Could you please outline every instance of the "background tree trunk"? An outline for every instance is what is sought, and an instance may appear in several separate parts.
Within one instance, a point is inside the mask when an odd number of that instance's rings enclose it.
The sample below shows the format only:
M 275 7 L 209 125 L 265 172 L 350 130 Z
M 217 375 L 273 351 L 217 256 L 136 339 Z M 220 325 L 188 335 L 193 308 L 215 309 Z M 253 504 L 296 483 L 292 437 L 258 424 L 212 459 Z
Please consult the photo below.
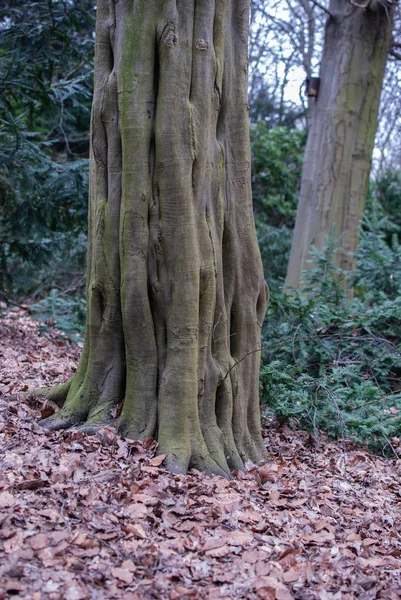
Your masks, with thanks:
M 80 363 L 74 378 L 63 386 L 45 393 L 64 406 L 44 423 L 54 429 L 82 424 L 88 432 L 103 424 L 115 425 L 122 434 L 132 438 L 157 437 L 169 469 L 185 473 L 190 465 L 209 472 L 225 473 L 242 467 L 244 460 L 260 461 L 265 452 L 261 436 L 258 386 L 260 337 L 267 296 L 253 218 L 250 182 L 250 160 L 247 91 L 248 0 L 100 0 L 97 9 L 95 83 L 91 130 L 91 161 L 86 338 Z M 122 403 L 121 416 L 115 417 L 118 404 Z
M 311 114 L 311 124 L 304 159 L 300 197 L 286 281 L 286 285 L 299 288 L 302 270 L 310 268 L 307 262 L 311 243 L 321 250 L 325 245 L 325 239 L 334 225 L 337 236 L 345 234 L 341 242 L 344 252 L 338 253 L 336 259 L 338 266 L 345 270 L 354 270 L 356 260 L 349 253 L 356 252 L 358 241 L 358 228 L 363 214 L 377 124 L 378 110 L 387 54 L 390 47 L 392 28 L 392 4 L 375 0 L 364 10 L 343 0 L 331 0 L 329 8 L 332 15 L 327 21 L 323 55 L 321 64 L 319 93 Z

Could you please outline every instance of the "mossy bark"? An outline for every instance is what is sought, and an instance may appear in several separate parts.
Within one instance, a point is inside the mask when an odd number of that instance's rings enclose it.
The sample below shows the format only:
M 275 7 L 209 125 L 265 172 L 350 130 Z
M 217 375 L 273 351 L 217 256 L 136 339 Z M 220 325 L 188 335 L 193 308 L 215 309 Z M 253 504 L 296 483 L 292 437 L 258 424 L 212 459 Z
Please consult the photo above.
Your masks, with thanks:
M 320 87 L 316 101 L 312 100 L 311 115 L 311 126 L 308 137 L 303 166 L 301 190 L 286 282 L 286 286 L 300 287 L 302 271 L 310 268 L 309 251 L 312 244 L 321 250 L 325 245 L 325 239 L 333 227 L 337 236 L 343 235 L 341 242 L 344 251 L 337 254 L 335 258 L 337 265 L 348 272 L 354 270 L 359 228 L 367 193 L 371 161 L 378 120 L 378 112 L 386 60 L 391 41 L 393 9 L 391 3 L 375 0 L 364 10 L 344 0 L 330 0 L 329 9 L 332 15 L 327 21 L 323 54 L 320 70 Z
M 66 396 L 62 409 L 43 423 L 56 429 L 81 424 L 89 431 L 103 424 L 114 425 L 123 435 L 138 439 L 154 436 L 170 470 L 183 473 L 192 466 L 207 472 L 226 474 L 242 467 L 245 460 L 261 461 L 265 451 L 261 436 L 258 384 L 261 328 L 267 304 L 267 293 L 253 219 L 250 180 L 250 152 L 248 132 L 247 57 L 248 0 L 100 0 L 97 10 L 95 66 L 95 90 L 92 114 L 88 270 L 86 337 L 82 357 L 75 376 L 56 396 Z M 123 402 L 121 416 L 113 418 L 113 408 Z

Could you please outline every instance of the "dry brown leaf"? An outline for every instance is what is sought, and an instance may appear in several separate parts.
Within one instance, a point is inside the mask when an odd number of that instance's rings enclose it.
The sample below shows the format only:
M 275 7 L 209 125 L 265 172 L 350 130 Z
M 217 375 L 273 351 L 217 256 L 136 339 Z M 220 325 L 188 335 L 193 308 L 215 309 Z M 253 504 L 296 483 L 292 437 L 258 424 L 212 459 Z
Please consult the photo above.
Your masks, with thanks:
M 125 568 L 119 567 L 112 567 L 111 570 L 112 575 L 117 579 L 129 585 L 133 583 L 133 573 L 129 570 Z
M 335 538 L 334 534 L 330 532 L 322 530 L 322 531 L 316 533 L 308 534 L 304 534 L 302 537 L 303 541 L 309 544 L 313 544 L 320 545 L 325 544 L 334 540 Z
M 275 504 L 279 501 L 280 497 L 280 492 L 277 490 L 272 490 L 270 493 L 269 497 L 269 501 L 273 504 Z
M 252 534 L 244 532 L 238 531 L 233 531 L 228 534 L 227 539 L 227 543 L 234 545 L 241 546 L 247 546 L 253 541 L 254 537 Z
M 99 545 L 99 541 L 92 537 L 86 532 L 81 532 L 77 531 L 72 537 L 70 543 L 73 545 L 79 546 L 83 548 L 95 548 Z
M 331 551 L 329 550 L 327 550 L 323 552 L 321 560 L 320 569 L 320 570 L 324 572 L 325 571 L 328 569 L 330 562 L 331 555 Z
M 51 416 L 52 415 L 56 412 L 57 408 L 57 407 L 54 403 L 47 401 L 45 401 L 42 406 L 41 409 L 41 418 L 44 419 Z
M 151 459 L 151 461 L 150 462 L 152 466 L 157 467 L 161 465 L 166 457 L 166 454 L 161 454 Z
M 11 536 L 3 542 L 3 546 L 4 550 L 5 553 L 10 554 L 19 550 L 23 543 L 23 535 L 22 531 L 17 531 L 17 533 L 16 534 Z
M 294 597 L 287 588 L 283 586 L 276 590 L 276 600 L 292 600 L 295 598 Z
M 215 549 L 223 546 L 226 544 L 227 540 L 226 536 L 221 536 L 217 537 L 212 537 L 206 540 L 202 548 L 202 551 L 206 552 L 207 551 Z
M 383 565 L 384 564 L 384 560 L 381 558 L 376 557 L 373 557 L 366 559 L 366 563 L 372 567 L 379 567 Z
M 11 493 L 7 491 L 4 491 L 0 493 L 0 509 L 13 507 L 17 500 Z
M 22 490 L 36 490 L 41 489 L 50 485 L 49 481 L 40 479 L 30 479 L 19 483 L 15 485 L 15 489 Z
M 330 529 L 330 522 L 326 519 L 320 519 L 312 524 L 316 532 L 318 532 L 322 530 L 323 529 Z
M 242 555 L 242 560 L 251 564 L 255 563 L 259 560 L 260 556 L 259 555 L 259 551 L 256 549 L 249 549 L 251 550 L 246 550 Z
M 205 554 L 213 558 L 220 558 L 225 556 L 231 552 L 231 551 L 228 545 L 224 545 L 222 546 L 216 547 L 212 549 L 206 551 Z
M 237 516 L 238 520 L 244 523 L 256 523 L 261 521 L 262 517 L 261 513 L 260 513 L 255 510 L 247 510 L 245 511 L 240 511 Z
M 379 540 L 378 540 L 371 538 L 366 538 L 362 540 L 362 546 L 365 547 L 371 546 L 379 543 Z
M 279 469 L 278 465 L 275 463 L 269 463 L 262 466 L 257 469 L 257 473 L 259 477 L 262 484 L 269 482 L 273 482 L 277 481 Z
M 291 568 L 291 569 L 283 574 L 283 581 L 287 583 L 293 583 L 299 580 L 300 574 L 298 570 L 294 568 Z
M 286 586 L 282 583 L 275 577 L 271 576 L 263 576 L 256 581 L 254 585 L 257 595 L 264 600 L 271 600 L 269 599 L 278 600 L 293 600 L 293 597 Z
M 126 560 L 124 560 L 121 565 L 122 568 L 132 572 L 134 573 L 136 570 L 136 566 L 134 562 L 130 559 Z
M 39 550 L 44 548 L 49 545 L 50 541 L 50 536 L 46 534 L 42 533 L 40 533 L 33 536 L 29 537 L 27 541 L 33 550 Z
M 132 495 L 132 501 L 142 503 L 147 506 L 155 506 L 159 503 L 159 499 L 156 497 L 145 494 L 139 493 L 137 493 Z
M 296 507 L 301 506 L 307 503 L 308 502 L 308 498 L 301 498 L 293 500 L 290 502 L 291 506 Z
M 143 527 L 140 523 L 133 523 L 129 524 L 129 532 L 134 534 L 137 538 L 142 539 L 146 539 L 147 535 Z

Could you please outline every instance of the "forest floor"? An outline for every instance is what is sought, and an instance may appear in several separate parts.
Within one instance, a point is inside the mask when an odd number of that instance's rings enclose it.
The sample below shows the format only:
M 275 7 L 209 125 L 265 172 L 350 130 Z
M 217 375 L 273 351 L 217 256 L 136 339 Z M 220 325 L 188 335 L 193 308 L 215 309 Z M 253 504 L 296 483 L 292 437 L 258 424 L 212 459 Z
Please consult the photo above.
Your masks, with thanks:
M 144 444 L 123 439 L 107 428 L 88 438 L 77 431 L 49 432 L 38 426 L 38 418 L 52 409 L 36 401 L 12 400 L 9 394 L 64 380 L 75 370 L 81 349 L 62 339 L 55 329 L 42 330 L 26 311 L 16 308 L 4 314 L 0 322 L 0 599 L 12 597 L 36 600 L 134 599 L 267 599 L 401 599 L 401 458 L 383 459 L 345 442 L 313 441 L 307 433 L 266 421 L 264 434 L 269 460 L 262 468 L 251 465 L 231 481 L 193 471 L 186 477 L 167 474 L 151 438 Z

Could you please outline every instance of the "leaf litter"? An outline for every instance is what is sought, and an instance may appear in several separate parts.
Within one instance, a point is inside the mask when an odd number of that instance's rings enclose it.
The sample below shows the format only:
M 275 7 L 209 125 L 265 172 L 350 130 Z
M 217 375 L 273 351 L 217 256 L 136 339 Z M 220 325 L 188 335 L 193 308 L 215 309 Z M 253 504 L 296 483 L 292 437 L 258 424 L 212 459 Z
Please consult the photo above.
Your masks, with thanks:
M 50 408 L 35 399 L 18 398 L 19 391 L 66 380 L 77 366 L 80 350 L 53 329 L 43 332 L 23 309 L 12 309 L 0 321 L 0 445 L 0 598 L 28 598 L 33 600 L 140 599 L 165 598 L 171 600 L 191 598 L 277 600 L 304 599 L 340 600 L 385 598 L 391 600 L 401 598 L 401 460 L 396 456 L 389 460 L 372 455 L 348 442 L 336 443 L 323 440 L 317 448 L 307 433 L 269 422 L 264 431 L 269 460 L 261 468 L 249 463 L 231 482 L 219 477 L 207 477 L 193 469 L 187 477 L 166 473 L 154 439 L 136 442 L 122 438 L 108 427 L 89 437 L 76 430 L 49 432 L 38 426 L 38 419 Z

